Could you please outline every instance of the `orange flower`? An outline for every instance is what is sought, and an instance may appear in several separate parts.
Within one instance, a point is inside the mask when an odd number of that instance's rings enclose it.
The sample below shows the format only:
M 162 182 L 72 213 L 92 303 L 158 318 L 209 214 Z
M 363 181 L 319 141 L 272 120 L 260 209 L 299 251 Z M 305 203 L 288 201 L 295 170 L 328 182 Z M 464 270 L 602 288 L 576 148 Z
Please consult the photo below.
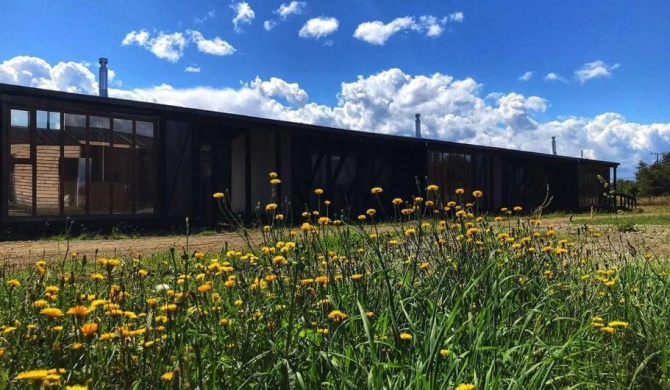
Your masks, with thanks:
M 60 309 L 56 308 L 45 308 L 40 311 L 40 315 L 41 314 L 54 318 L 52 317 L 61 317 L 65 314 Z
M 97 332 L 98 328 L 98 324 L 96 323 L 84 323 L 80 328 L 81 332 L 86 336 L 89 336 Z
M 87 315 L 88 313 L 88 309 L 87 307 L 83 305 L 78 305 L 80 306 L 75 306 L 69 309 L 68 308 L 67 314 L 72 315 L 79 317 L 83 317 Z

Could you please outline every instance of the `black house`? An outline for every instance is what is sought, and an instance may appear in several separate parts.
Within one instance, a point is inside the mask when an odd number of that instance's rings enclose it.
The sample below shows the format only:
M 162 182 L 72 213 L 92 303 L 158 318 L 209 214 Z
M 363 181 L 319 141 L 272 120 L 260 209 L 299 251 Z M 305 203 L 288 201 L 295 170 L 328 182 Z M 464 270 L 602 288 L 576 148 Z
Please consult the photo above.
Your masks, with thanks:
M 70 219 L 92 226 L 123 223 L 141 226 L 170 226 L 182 224 L 186 216 L 196 225 L 214 225 L 220 218 L 212 193 L 228 190 L 232 205 L 239 214 L 251 215 L 258 202 L 264 205 L 271 199 L 267 173 L 276 171 L 282 181 L 279 190 L 280 199 L 290 198 L 295 212 L 303 211 L 305 204 L 314 204 L 313 188 L 323 188 L 334 210 L 343 210 L 353 216 L 376 204 L 370 194 L 371 187 L 382 186 L 390 204 L 390 198 L 417 195 L 428 184 L 438 184 L 444 200 L 448 200 L 457 188 L 484 191 L 479 207 L 491 210 L 518 205 L 529 211 L 541 204 L 548 190 L 553 199 L 551 209 L 574 210 L 607 205 L 597 175 L 608 181 L 616 181 L 616 163 L 416 138 L 384 135 L 103 97 L 73 94 L 0 84 L 0 126 L 2 130 L 0 212 L 0 226 L 33 228 Z

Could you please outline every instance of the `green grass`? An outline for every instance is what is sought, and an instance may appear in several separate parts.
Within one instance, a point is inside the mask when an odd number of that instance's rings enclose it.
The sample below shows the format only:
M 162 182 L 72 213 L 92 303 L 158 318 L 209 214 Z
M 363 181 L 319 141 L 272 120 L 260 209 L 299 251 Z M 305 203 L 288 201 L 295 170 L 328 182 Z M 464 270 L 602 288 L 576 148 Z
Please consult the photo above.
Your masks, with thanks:
M 615 255 L 600 250 L 597 237 L 582 234 L 577 241 L 567 243 L 541 226 L 514 219 L 499 222 L 428 212 L 414 212 L 380 228 L 373 221 L 320 225 L 314 219 L 301 230 L 275 224 L 255 236 L 263 239 L 247 248 L 203 255 L 188 247 L 184 252 L 168 251 L 134 259 L 124 255 L 116 262 L 79 258 L 48 264 L 42 274 L 36 267 L 19 271 L 4 270 L 0 294 L 0 388 L 35 388 L 39 383 L 12 380 L 21 372 L 33 369 L 65 368 L 56 385 L 86 385 L 94 389 L 222 388 L 453 389 L 461 383 L 472 383 L 479 389 L 521 388 L 534 389 L 597 388 L 619 389 L 670 388 L 670 263 L 629 256 Z M 67 314 L 52 318 L 41 313 L 40 303 L 65 311 L 80 304 L 92 309 L 84 318 Z M 99 329 L 88 337 L 81 332 L 83 323 L 96 323 Z M 614 320 L 628 324 L 603 331 Z M 275 222 L 273 212 L 260 217 Z M 15 278 L 21 287 L 11 287 Z M 94 300 L 105 300 L 94 308 Z M 166 283 L 167 290 L 155 288 Z

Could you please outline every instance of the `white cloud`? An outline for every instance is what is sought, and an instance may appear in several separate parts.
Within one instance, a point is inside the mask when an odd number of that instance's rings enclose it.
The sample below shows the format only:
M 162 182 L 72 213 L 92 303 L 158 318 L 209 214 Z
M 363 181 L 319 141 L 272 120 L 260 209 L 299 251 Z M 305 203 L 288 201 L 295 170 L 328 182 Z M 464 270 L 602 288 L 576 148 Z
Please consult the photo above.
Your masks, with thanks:
M 303 27 L 299 30 L 299 36 L 303 38 L 314 38 L 318 39 L 322 37 L 328 36 L 336 32 L 339 26 L 339 22 L 336 18 L 332 17 L 319 17 L 308 20 Z
M 230 5 L 230 7 L 235 11 L 236 15 L 233 20 L 234 27 L 236 32 L 242 32 L 240 25 L 245 24 L 251 24 L 251 23 L 255 17 L 255 13 L 251 7 L 247 2 L 241 2 Z
M 199 17 L 195 17 L 194 19 L 194 23 L 197 24 L 202 24 L 209 19 L 215 17 L 215 12 L 214 10 L 210 10 L 206 15 L 200 18 Z
M 122 45 L 126 46 L 134 44 L 146 48 L 159 58 L 167 60 L 171 62 L 176 62 L 183 56 L 183 52 L 190 42 L 195 43 L 199 51 L 206 54 L 222 56 L 233 54 L 236 50 L 232 45 L 218 37 L 211 39 L 205 39 L 203 35 L 199 31 L 193 30 L 186 30 L 185 34 L 180 32 L 176 32 L 171 34 L 167 34 L 161 31 L 154 38 L 147 30 L 140 30 L 139 32 L 133 31 L 127 34 L 123 40 Z
M 528 81 L 534 76 L 535 72 L 533 71 L 526 71 L 523 75 L 519 77 L 519 80 L 524 81 Z
M 290 15 L 298 15 L 304 13 L 307 3 L 298 1 L 292 1 L 288 4 L 282 3 L 278 9 L 274 12 L 277 14 L 285 21 Z
M 196 43 L 198 50 L 203 53 L 208 54 L 220 56 L 232 55 L 236 50 L 232 45 L 218 37 L 210 40 L 204 38 L 204 36 L 198 31 L 190 30 L 185 31 L 190 37 L 192 42 Z
M 578 69 L 574 73 L 577 80 L 582 84 L 591 79 L 596 78 L 602 77 L 609 78 L 614 70 L 621 65 L 617 63 L 611 66 L 599 60 L 593 62 L 587 63 L 583 65 Z
M 464 16 L 463 12 L 459 12 L 461 11 L 450 14 L 446 17 L 448 21 L 457 22 L 461 22 L 464 20 Z
M 543 78 L 547 81 L 557 81 L 565 83 L 567 83 L 567 80 L 562 76 L 558 74 L 552 72 L 550 73 L 549 73 Z
M 196 66 L 187 66 L 184 70 L 185 72 L 190 73 L 199 73 L 201 70 L 201 68 Z
M 266 20 L 263 25 L 265 30 L 268 31 L 272 30 L 277 24 L 277 23 L 275 20 L 271 19 L 270 20 Z
M 425 15 L 421 16 L 417 19 L 411 16 L 397 18 L 386 24 L 380 21 L 365 22 L 360 24 L 354 32 L 354 37 L 369 43 L 377 45 L 384 45 L 389 38 L 400 31 L 406 30 L 410 30 L 425 34 L 426 36 L 435 38 L 442 35 L 448 22 L 462 22 L 464 18 L 463 12 L 456 12 L 440 19 L 431 15 Z
M 183 56 L 183 50 L 187 44 L 186 38 L 179 32 L 169 34 L 159 31 L 156 37 L 151 37 L 150 33 L 143 29 L 138 32 L 134 31 L 127 34 L 122 41 L 122 45 L 127 46 L 135 44 L 149 50 L 159 58 L 167 60 L 171 62 L 176 62 Z
M 397 18 L 387 24 L 380 21 L 366 22 L 359 24 L 354 33 L 354 37 L 369 43 L 377 45 L 384 45 L 391 36 L 400 31 L 413 28 L 415 24 L 413 18 L 408 16 L 408 17 Z
M 277 119 L 389 134 L 413 135 L 414 113 L 421 113 L 424 137 L 474 144 L 551 153 L 551 136 L 556 136 L 559 154 L 578 157 L 583 149 L 587 158 L 622 162 L 619 177 L 631 177 L 639 160 L 649 161 L 648 150 L 670 150 L 670 123 L 641 124 L 628 122 L 622 114 L 607 112 L 591 117 L 568 117 L 546 122 L 540 121 L 534 116 L 547 110 L 550 103 L 538 96 L 527 96 L 513 92 L 495 92 L 483 94 L 481 85 L 471 78 L 457 80 L 448 75 L 437 73 L 430 75 L 409 75 L 398 69 L 390 69 L 343 83 L 337 95 L 338 104 L 331 106 L 309 102 L 308 93 L 297 84 L 274 78 L 266 80 L 257 78 L 234 89 L 205 87 L 177 88 L 167 85 L 130 89 L 111 88 L 109 92 L 112 97 L 154 102 Z M 52 66 L 40 58 L 21 56 L 0 63 L 0 82 L 52 89 L 97 94 L 95 74 L 82 63 L 62 62 Z

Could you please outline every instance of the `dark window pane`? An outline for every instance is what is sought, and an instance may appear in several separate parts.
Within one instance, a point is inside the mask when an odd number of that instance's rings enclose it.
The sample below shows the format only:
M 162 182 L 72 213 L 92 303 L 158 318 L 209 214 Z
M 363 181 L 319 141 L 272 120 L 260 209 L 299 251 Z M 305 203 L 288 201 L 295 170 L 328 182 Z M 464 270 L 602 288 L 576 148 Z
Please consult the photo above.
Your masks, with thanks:
M 59 173 L 60 151 L 60 113 L 37 111 L 37 124 L 38 130 L 36 134 L 36 155 L 35 160 L 38 180 L 36 181 L 37 191 L 37 215 L 56 215 L 60 214 L 60 184 Z M 52 119 L 58 123 L 51 123 Z
M 86 159 L 86 118 L 84 115 L 64 114 L 64 155 L 61 161 L 61 180 L 63 184 L 63 198 L 66 215 L 77 215 L 84 214 L 86 209 L 86 172 L 87 168 Z
M 110 145 L 111 141 L 110 119 L 106 118 L 90 116 L 89 121 L 89 202 L 89 214 L 109 214 L 111 197 L 110 194 L 111 173 L 110 168 L 112 150 Z
M 113 119 L 113 150 L 109 167 L 111 171 L 113 212 L 116 214 L 131 214 L 133 210 L 132 207 L 133 203 L 132 156 L 132 131 L 133 121 L 121 119 Z
M 137 198 L 137 213 L 154 213 L 155 187 L 155 168 L 154 145 L 154 124 L 150 122 L 135 121 L 136 128 L 135 161 L 137 168 L 137 181 L 138 185 Z

